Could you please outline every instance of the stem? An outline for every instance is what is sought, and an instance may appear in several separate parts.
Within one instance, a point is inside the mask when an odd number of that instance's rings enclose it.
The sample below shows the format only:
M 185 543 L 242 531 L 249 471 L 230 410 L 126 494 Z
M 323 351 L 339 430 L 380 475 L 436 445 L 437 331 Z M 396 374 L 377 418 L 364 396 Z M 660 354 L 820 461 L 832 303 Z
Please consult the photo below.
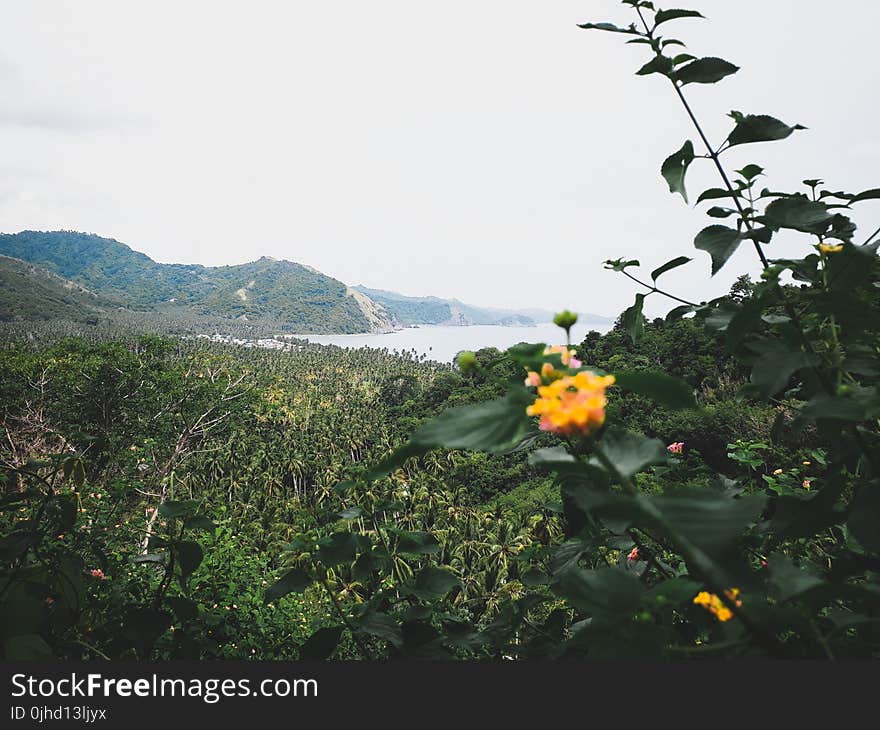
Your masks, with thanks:
M 624 270 L 620 273 L 622 273 L 626 276 L 640 285 L 650 290 L 651 293 L 657 293 L 667 297 L 683 304 L 695 307 L 700 306 L 697 304 L 678 297 L 656 287 L 656 285 L 650 285 L 640 280 L 631 274 Z
M 321 577 L 320 581 L 328 595 L 337 613 L 344 624 L 351 634 L 353 639 L 357 645 L 364 659 L 369 660 L 373 659 L 364 641 L 343 611 L 337 599 L 325 577 Z

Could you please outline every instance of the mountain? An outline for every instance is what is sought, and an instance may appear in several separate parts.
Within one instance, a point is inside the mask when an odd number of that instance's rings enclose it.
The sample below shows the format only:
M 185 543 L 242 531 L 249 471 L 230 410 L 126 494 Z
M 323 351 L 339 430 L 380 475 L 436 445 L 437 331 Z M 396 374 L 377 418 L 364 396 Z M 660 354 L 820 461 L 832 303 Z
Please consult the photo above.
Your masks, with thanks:
M 444 299 L 432 296 L 424 297 L 410 297 L 394 292 L 361 286 L 353 287 L 382 306 L 396 323 L 405 326 L 424 324 L 447 325 L 502 325 L 506 326 L 527 325 L 552 321 L 554 313 L 548 310 L 533 309 L 513 310 L 476 306 L 465 304 L 455 299 Z M 580 314 L 581 321 L 591 323 L 612 323 L 612 319 L 588 313 Z
M 64 319 L 74 321 L 92 320 L 99 315 L 114 307 L 114 303 L 73 282 L 61 278 L 34 264 L 0 255 L 0 321 Z
M 159 312 L 178 317 L 183 313 L 214 318 L 263 322 L 291 333 L 350 333 L 391 330 L 393 324 L 382 308 L 366 296 L 350 289 L 343 283 L 301 264 L 264 257 L 257 261 L 233 266 L 211 267 L 189 264 L 162 264 L 116 240 L 70 231 L 45 232 L 26 231 L 16 234 L 0 234 L 0 254 L 33 264 L 101 296 L 109 303 L 130 309 Z M 32 305 L 16 304 L 19 309 L 28 309 Z

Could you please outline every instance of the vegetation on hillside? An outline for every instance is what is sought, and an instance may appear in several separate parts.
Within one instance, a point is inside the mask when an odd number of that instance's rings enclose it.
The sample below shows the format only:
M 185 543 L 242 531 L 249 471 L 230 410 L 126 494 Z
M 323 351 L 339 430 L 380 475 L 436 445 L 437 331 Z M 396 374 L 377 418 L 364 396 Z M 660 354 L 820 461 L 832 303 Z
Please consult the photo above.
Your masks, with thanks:
M 528 659 L 877 658 L 880 653 L 880 267 L 880 230 L 860 237 L 851 215 L 862 202 L 880 199 L 880 190 L 834 193 L 814 178 L 792 193 L 759 186 L 765 171 L 755 163 L 730 171 L 730 148 L 784 139 L 802 128 L 765 115 L 731 112 L 732 129 L 723 144 L 713 146 L 688 102 L 691 84 L 714 84 L 739 69 L 723 59 L 687 55 L 666 30 L 701 13 L 624 0 L 631 24 L 587 23 L 581 27 L 620 35 L 651 56 L 639 75 L 659 74 L 688 113 L 704 153 L 689 139 L 661 164 L 661 176 L 685 200 L 689 165 L 704 162 L 718 172 L 719 186 L 700 193 L 714 222 L 695 236 L 717 273 L 741 245 L 754 251 L 763 271 L 757 282 L 741 276 L 727 295 L 697 303 L 663 287 L 663 275 L 692 261 L 679 255 L 643 277 L 639 262 L 623 257 L 605 263 L 641 287 L 610 333 L 568 341 L 576 314 L 558 313 L 560 341 L 461 353 L 454 368 L 375 350 L 348 350 L 297 343 L 281 351 L 233 347 L 191 338 L 107 337 L 98 327 L 61 340 L 56 322 L 28 330 L 8 324 L 0 353 L 0 480 L 0 649 L 4 658 L 393 658 Z M 800 258 L 774 259 L 771 243 L 780 232 L 803 234 Z M 648 295 L 676 302 L 666 318 L 647 322 L 642 309 Z

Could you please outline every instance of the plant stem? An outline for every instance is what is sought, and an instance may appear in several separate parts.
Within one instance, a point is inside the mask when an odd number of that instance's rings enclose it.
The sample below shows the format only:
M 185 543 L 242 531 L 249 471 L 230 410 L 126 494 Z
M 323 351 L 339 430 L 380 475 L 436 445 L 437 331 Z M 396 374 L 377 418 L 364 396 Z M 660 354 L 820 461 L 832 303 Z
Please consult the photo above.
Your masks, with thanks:
M 627 272 L 623 269 L 622 273 L 626 276 L 640 285 L 650 290 L 651 293 L 657 293 L 667 297 L 683 304 L 694 307 L 700 306 L 697 304 L 678 297 L 656 287 L 656 285 L 650 285 Z

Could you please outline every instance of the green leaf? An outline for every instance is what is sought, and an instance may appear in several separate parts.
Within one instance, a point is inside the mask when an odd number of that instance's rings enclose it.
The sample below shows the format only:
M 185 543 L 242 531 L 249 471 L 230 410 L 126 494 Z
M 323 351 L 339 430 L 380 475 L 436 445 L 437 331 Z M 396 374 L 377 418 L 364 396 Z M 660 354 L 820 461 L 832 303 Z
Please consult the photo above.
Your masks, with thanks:
M 804 195 L 798 194 L 776 199 L 767 206 L 763 217 L 767 223 L 775 229 L 786 228 L 808 233 L 820 234 L 826 231 L 833 217 L 824 203 L 811 200 Z
M 718 207 L 720 206 L 713 206 L 706 211 L 707 215 L 714 218 L 726 218 L 736 213 L 737 211 L 733 209 Z
M 401 629 L 396 620 L 391 615 L 374 612 L 371 612 L 362 617 L 358 622 L 360 630 L 366 633 L 384 640 L 388 642 L 397 648 L 401 647 L 403 642 Z
M 181 578 L 185 582 L 188 577 L 199 567 L 203 559 L 203 552 L 199 544 L 193 541 L 183 541 L 177 544 L 177 556 L 181 574 Z
M 632 306 L 625 310 L 621 316 L 621 324 L 635 345 L 644 333 L 644 318 L 642 312 L 645 295 L 640 293 L 635 296 L 635 302 Z
M 421 570 L 416 579 L 413 593 L 421 599 L 430 601 L 444 597 L 452 590 L 460 585 L 459 580 L 450 572 L 432 565 L 428 565 Z
M 632 260 L 619 259 L 615 260 L 608 260 L 604 262 L 604 268 L 618 272 L 622 272 L 629 267 L 636 267 L 640 266 L 640 262 L 637 260 Z
M 299 648 L 299 658 L 302 660 L 323 660 L 329 658 L 333 653 L 338 645 L 344 630 L 344 626 L 333 626 L 319 629 L 312 634 Z
M 705 18 L 702 14 L 695 10 L 681 9 L 672 9 L 668 10 L 661 10 L 657 11 L 654 20 L 656 27 L 663 23 L 676 19 L 683 18 Z
M 742 144 L 769 141 L 774 141 L 784 139 L 791 135 L 794 131 L 807 129 L 801 125 L 790 126 L 772 117 L 765 115 L 746 115 L 733 111 L 730 115 L 736 121 L 736 125 L 728 137 L 728 143 L 730 147 Z
M 755 164 L 750 164 L 739 170 L 735 171 L 745 179 L 745 180 L 750 181 L 764 172 L 765 169 Z
M 303 593 L 313 582 L 312 578 L 302 570 L 294 568 L 290 570 L 281 578 L 264 592 L 264 603 L 271 603 L 278 599 L 291 593 Z
M 500 453 L 517 445 L 530 430 L 531 422 L 525 411 L 534 398 L 525 388 L 517 388 L 503 398 L 478 404 L 461 406 L 450 409 L 418 429 L 411 437 L 411 442 L 417 446 L 428 447 L 440 447 Z
M 182 620 L 196 620 L 199 615 L 198 605 L 192 600 L 180 597 L 169 597 L 165 600 L 177 617 Z
M 683 86 L 692 83 L 710 84 L 718 82 L 724 78 L 737 72 L 739 67 L 720 58 L 707 57 L 695 60 L 676 71 L 676 76 Z
M 866 200 L 876 199 L 880 199 L 880 189 L 870 189 L 857 194 L 850 198 L 850 203 L 860 202 Z
M 679 409 L 696 408 L 696 403 L 692 389 L 686 382 L 661 372 L 653 371 L 625 371 L 615 373 L 616 384 L 625 389 L 647 397 L 662 405 L 672 409 Z
M 355 535 L 350 532 L 341 531 L 319 541 L 319 547 L 317 551 L 317 559 L 328 567 L 340 564 L 347 564 L 353 562 L 356 556 L 358 543 Z
M 662 582 L 653 587 L 645 596 L 645 603 L 651 603 L 679 605 L 683 603 L 690 603 L 701 589 L 701 585 L 693 580 L 683 577 L 677 577 Z
M 732 198 L 739 197 L 731 193 L 729 190 L 720 188 L 711 188 L 702 192 L 697 201 L 697 204 L 705 200 L 711 200 L 725 198 Z
M 674 66 L 672 59 L 665 56 L 660 55 L 653 58 L 653 59 L 642 66 L 636 73 L 636 75 L 647 75 L 658 73 L 669 77 L 673 74 Z
M 639 34 L 634 25 L 630 25 L 629 27 L 621 27 L 608 22 L 603 22 L 601 23 L 590 23 L 578 24 L 578 27 L 582 29 L 595 29 L 604 31 L 628 34 L 635 35 Z
M 660 275 L 684 265 L 692 260 L 685 256 L 677 256 L 669 261 L 662 265 L 664 266 L 659 266 L 651 272 L 651 279 L 656 282 Z
M 357 506 L 354 506 L 341 511 L 337 513 L 341 518 L 349 520 L 356 519 L 361 516 L 363 512 L 361 508 Z
M 809 367 L 812 363 L 812 358 L 803 351 L 799 343 L 787 340 L 766 340 L 762 342 L 753 342 L 749 344 L 750 349 L 758 352 L 759 356 L 752 366 L 749 388 L 758 397 L 765 400 L 770 398 L 784 388 L 793 374 L 802 368 Z
M 436 538 L 432 534 L 422 531 L 406 531 L 393 528 L 389 528 L 389 532 L 397 537 L 397 550 L 401 552 L 415 554 L 437 554 L 440 550 L 440 545 Z
M 159 506 L 159 515 L 170 518 L 181 517 L 188 515 L 197 509 L 199 505 L 198 500 L 188 500 L 184 501 L 166 501 Z
M 589 616 L 618 621 L 627 621 L 639 607 L 644 590 L 641 583 L 634 575 L 615 568 L 603 568 L 596 570 L 588 570 L 574 566 L 569 566 L 555 577 L 553 588 L 555 593 Z
M 209 532 L 213 532 L 216 530 L 216 526 L 209 518 L 202 516 L 195 516 L 185 520 L 184 525 L 184 529 L 200 530 Z
M 685 176 L 688 168 L 694 158 L 694 149 L 691 141 L 687 140 L 683 145 L 681 149 L 669 156 L 663 163 L 661 167 L 661 173 L 668 184 L 671 193 L 680 193 L 687 204 L 688 200 L 685 185 Z
M 652 439 L 630 431 L 612 428 L 605 433 L 598 446 L 617 471 L 625 478 L 629 478 L 651 465 L 663 463 L 667 461 L 668 454 L 663 443 L 656 439 Z M 602 466 L 598 460 L 592 458 L 590 464 Z
M 644 502 L 660 514 L 665 525 L 708 553 L 720 553 L 731 547 L 749 524 L 753 523 L 763 511 L 766 500 L 764 495 L 733 498 L 704 490 L 688 489 L 677 493 L 643 498 Z
M 772 589 L 774 598 L 780 602 L 784 602 L 800 597 L 805 593 L 823 585 L 823 581 L 815 575 L 806 570 L 796 567 L 786 555 L 779 553 L 774 553 L 768 557 L 768 570 L 770 577 L 769 583 Z
M 737 249 L 743 237 L 737 230 L 718 224 L 706 227 L 696 236 L 694 244 L 697 249 L 709 252 L 712 262 L 712 275 L 716 274 Z
M 44 660 L 53 658 L 52 650 L 42 637 L 37 634 L 25 634 L 6 638 L 4 645 L 4 659 L 10 661 L 21 661 Z
M 871 552 L 880 554 L 880 487 L 875 483 L 869 483 L 861 486 L 852 500 L 850 514 L 847 522 L 847 526 L 858 541 L 865 549 Z

